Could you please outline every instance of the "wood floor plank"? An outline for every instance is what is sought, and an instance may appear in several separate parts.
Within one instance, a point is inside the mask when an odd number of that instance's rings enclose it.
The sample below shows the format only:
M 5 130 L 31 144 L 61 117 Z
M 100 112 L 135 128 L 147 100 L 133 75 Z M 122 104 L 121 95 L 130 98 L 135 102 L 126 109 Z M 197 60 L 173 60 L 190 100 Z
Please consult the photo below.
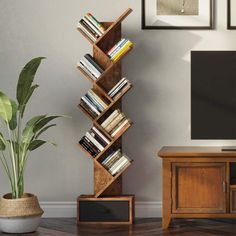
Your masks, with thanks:
M 140 219 L 136 219 L 135 224 L 130 226 L 128 225 L 84 225 L 76 226 L 76 219 L 72 218 L 51 218 L 49 219 L 43 219 L 40 227 L 37 232 L 24 235 L 29 236 L 96 236 L 163 236 L 230 236 L 236 236 L 236 220 L 232 219 L 178 219 L 172 220 L 169 230 L 162 230 L 162 225 L 161 218 Z M 9 234 L 0 233 L 1 236 L 9 236 Z

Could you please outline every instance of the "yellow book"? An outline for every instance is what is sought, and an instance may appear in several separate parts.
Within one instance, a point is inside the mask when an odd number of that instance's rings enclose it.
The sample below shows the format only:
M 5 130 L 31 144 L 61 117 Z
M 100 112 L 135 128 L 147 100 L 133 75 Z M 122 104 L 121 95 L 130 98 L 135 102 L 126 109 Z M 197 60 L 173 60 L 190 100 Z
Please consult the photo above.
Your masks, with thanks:
M 119 59 L 119 57 L 128 51 L 133 44 L 132 42 L 128 41 L 126 45 L 120 49 L 120 50 L 114 57 L 113 59 L 112 57 L 112 61 L 117 61 L 115 60 Z

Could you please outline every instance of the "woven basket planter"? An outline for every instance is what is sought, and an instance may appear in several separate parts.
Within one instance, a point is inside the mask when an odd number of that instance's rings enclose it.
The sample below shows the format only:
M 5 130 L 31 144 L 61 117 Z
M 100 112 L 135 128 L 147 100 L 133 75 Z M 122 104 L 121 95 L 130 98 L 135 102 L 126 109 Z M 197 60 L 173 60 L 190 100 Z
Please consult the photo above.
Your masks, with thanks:
M 33 232 L 38 228 L 43 211 L 39 204 L 38 198 L 32 194 L 25 193 L 22 198 L 16 199 L 12 199 L 11 194 L 7 194 L 3 196 L 0 200 L 0 231 L 8 233 L 22 233 Z

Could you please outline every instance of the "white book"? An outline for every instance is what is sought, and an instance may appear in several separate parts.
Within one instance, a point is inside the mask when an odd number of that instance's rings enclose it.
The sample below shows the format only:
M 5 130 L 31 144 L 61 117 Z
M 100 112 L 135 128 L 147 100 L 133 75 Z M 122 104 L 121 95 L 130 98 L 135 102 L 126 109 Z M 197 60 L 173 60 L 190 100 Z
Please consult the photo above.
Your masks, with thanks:
M 111 97 L 115 96 L 118 92 L 128 84 L 128 81 L 127 80 L 125 81 L 121 84 L 120 83 L 119 87 L 116 88 L 110 95 Z
M 104 149 L 104 148 L 92 135 L 88 132 L 86 132 L 86 137 L 101 151 L 105 150 Z
M 88 99 L 85 99 L 87 98 L 83 96 L 81 99 L 83 101 L 90 107 L 92 111 L 93 111 L 98 115 L 100 115 L 100 113 L 91 103 Z
M 117 109 L 115 110 L 114 110 L 112 114 L 100 125 L 104 128 L 120 113 L 120 110 Z
M 109 92 L 108 93 L 109 96 L 118 86 L 119 88 L 119 85 L 123 83 L 123 81 L 127 80 L 127 78 L 126 77 L 122 78 Z
M 83 19 L 95 32 L 100 36 L 102 36 L 102 34 L 90 21 L 85 17 L 83 17 Z
M 84 65 L 82 61 L 81 61 L 76 65 L 83 69 L 86 74 L 88 74 L 95 82 L 97 79 L 97 77 Z
M 78 23 L 77 28 L 81 29 L 90 39 L 94 42 L 98 39 L 92 35 L 83 25 L 80 24 L 82 23 Z
M 97 128 L 93 126 L 92 128 L 100 137 L 101 138 L 108 144 L 110 144 L 110 141 L 100 132 Z
M 86 64 L 86 65 L 90 66 L 88 67 L 90 68 L 100 76 L 101 74 L 102 73 L 98 70 L 97 69 L 86 57 L 83 57 L 82 59 Z
M 127 119 L 123 121 L 122 124 L 121 124 L 117 127 L 118 128 L 114 130 L 111 135 L 113 137 L 127 124 L 129 123 L 129 119 L 128 121 Z
M 83 65 L 80 61 L 77 65 L 79 67 L 91 78 L 95 81 L 98 79 Z
M 83 63 L 86 68 L 94 74 L 97 79 L 101 74 L 100 72 L 94 69 L 95 67 L 83 57 L 83 58 L 79 61 Z
M 120 152 L 120 149 L 118 149 L 118 150 L 114 152 L 105 159 L 102 163 L 104 165 L 105 165 L 115 156 Z
M 116 159 L 118 160 L 114 163 L 113 164 L 109 169 L 110 173 L 111 172 L 115 169 L 118 167 L 116 166 L 119 166 L 125 159 L 126 158 L 122 156 L 120 157 L 118 158 L 120 159 Z
M 126 167 L 129 162 L 126 158 L 126 160 L 124 162 L 119 165 L 116 169 L 111 172 L 112 175 L 114 175 L 121 171 L 122 169 Z
M 94 98 L 104 109 L 107 108 L 108 105 L 95 93 L 91 88 L 88 92 L 88 94 Z

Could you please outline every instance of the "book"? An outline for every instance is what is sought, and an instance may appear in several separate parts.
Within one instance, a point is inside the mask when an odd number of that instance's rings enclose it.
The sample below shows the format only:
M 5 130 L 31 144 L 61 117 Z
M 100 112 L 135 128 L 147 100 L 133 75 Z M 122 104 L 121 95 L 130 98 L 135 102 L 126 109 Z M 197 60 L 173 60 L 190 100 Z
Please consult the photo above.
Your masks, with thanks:
M 117 93 L 122 89 L 128 84 L 128 81 L 126 80 L 122 82 L 110 95 L 110 97 L 114 97 L 116 94 Z
M 105 165 L 104 167 L 108 170 L 121 158 L 121 153 L 119 152 L 114 155 L 113 156 Z
M 81 61 L 83 65 L 97 78 L 102 74 L 87 60 L 84 56 L 80 61 L 80 63 Z
M 81 19 L 80 22 L 81 25 L 86 29 L 96 38 L 97 38 L 100 36 L 87 24 L 88 23 L 83 20 L 85 19 Z
M 92 56 L 89 54 L 85 54 L 84 58 L 85 57 L 91 64 L 93 64 L 94 67 L 101 73 L 105 72 L 104 71 L 94 60 Z
M 106 157 L 102 163 L 102 165 L 103 165 L 107 164 L 109 160 L 111 160 L 113 156 L 120 152 L 120 149 L 119 149 L 116 151 L 111 152 L 110 156 L 109 154 L 108 157 Z
M 120 166 L 122 162 L 123 162 L 127 159 L 123 156 L 122 156 L 118 159 L 117 160 L 109 169 L 109 172 L 113 172 L 116 168 Z
M 119 164 L 121 165 L 119 166 L 110 173 L 113 175 L 113 176 L 120 172 L 120 171 L 126 167 L 129 163 L 129 161 L 125 160 L 124 159 L 123 163 Z
M 79 144 L 94 157 L 98 154 L 98 153 L 93 150 L 90 146 L 90 145 L 87 144 L 83 138 L 79 141 Z
M 129 41 L 127 41 L 116 54 L 112 56 L 111 60 L 114 61 L 118 60 L 119 58 L 129 50 L 132 45 L 133 44 Z
M 91 41 L 95 42 L 97 39 L 93 34 L 92 36 L 92 33 L 82 25 L 80 24 L 82 23 L 78 23 L 77 28 L 81 30 L 83 33 L 89 37 Z
M 119 42 L 112 47 L 107 53 L 108 57 L 109 56 L 118 48 L 127 40 L 123 38 L 119 41 Z
M 87 131 L 85 136 L 91 141 L 92 141 L 93 144 L 101 151 L 105 150 L 104 149 L 104 148 L 92 135 L 88 132 Z
M 106 126 L 120 113 L 120 110 L 118 109 L 114 110 L 108 117 L 109 118 L 105 118 L 107 119 L 100 125 L 105 129 Z
M 129 123 L 129 120 L 127 119 L 125 120 L 123 120 L 120 125 L 113 130 L 112 131 L 111 136 L 113 137 L 117 135 L 120 130 L 121 132 L 122 128 L 128 127 Z
M 111 87 L 113 88 L 109 90 L 108 95 L 110 95 L 113 91 L 114 93 L 114 90 L 118 87 L 119 87 L 120 84 L 124 82 L 123 81 L 127 80 L 126 77 L 124 77 L 113 87 Z
M 84 95 L 81 99 L 83 101 L 89 106 L 91 110 L 97 114 L 97 116 L 101 114 L 100 113 L 93 105 Z
M 97 20 L 91 13 L 87 13 L 86 15 L 87 15 L 92 23 L 103 33 L 105 32 L 105 27 L 98 21 Z
M 92 103 L 99 112 L 102 112 L 104 109 L 96 100 L 87 93 L 85 96 L 85 97 L 89 99 L 91 103 Z
M 77 65 L 79 67 L 93 80 L 96 81 L 97 79 L 95 75 L 88 70 L 90 69 L 86 69 L 88 68 L 83 64 L 84 63 L 80 61 Z
M 109 134 L 119 123 L 120 122 L 125 118 L 125 115 L 122 113 L 121 113 L 113 119 L 112 122 L 110 122 L 106 127 L 105 129 Z
M 99 33 L 99 36 L 102 36 L 104 34 L 100 28 L 98 27 L 97 26 L 93 20 L 93 18 L 92 18 L 88 15 L 87 14 L 83 17 L 85 18 L 89 21 L 92 26 L 97 30 L 95 31 Z
M 85 102 L 81 100 L 80 102 L 80 106 L 87 112 L 93 117 L 91 118 L 96 118 L 97 116 L 98 115 L 94 112 L 92 110 L 86 103 L 83 103 Z
M 99 137 L 96 133 L 91 130 L 89 132 L 93 138 L 94 137 L 103 147 L 106 147 L 107 145 L 107 143 Z
M 88 94 L 89 94 L 95 98 L 93 99 L 96 99 L 99 104 L 101 104 L 104 109 L 108 107 L 108 105 L 94 92 L 91 88 L 88 92 Z
M 123 86 L 119 91 L 116 92 L 118 93 L 116 93 L 112 96 L 113 100 L 119 99 L 117 98 L 122 95 L 127 88 L 131 87 L 131 83 L 128 82 L 128 83 Z
M 89 26 L 90 27 L 100 36 L 102 36 L 102 34 L 90 21 L 87 17 L 86 14 L 83 18 L 83 19 Z
M 104 136 L 97 128 L 93 126 L 92 128 L 93 132 L 94 132 L 108 144 L 110 144 L 111 141 Z
M 91 147 L 91 149 L 95 151 L 97 153 L 101 152 L 100 151 L 86 136 L 84 136 L 83 139 L 84 142 L 88 144 L 89 147 Z

